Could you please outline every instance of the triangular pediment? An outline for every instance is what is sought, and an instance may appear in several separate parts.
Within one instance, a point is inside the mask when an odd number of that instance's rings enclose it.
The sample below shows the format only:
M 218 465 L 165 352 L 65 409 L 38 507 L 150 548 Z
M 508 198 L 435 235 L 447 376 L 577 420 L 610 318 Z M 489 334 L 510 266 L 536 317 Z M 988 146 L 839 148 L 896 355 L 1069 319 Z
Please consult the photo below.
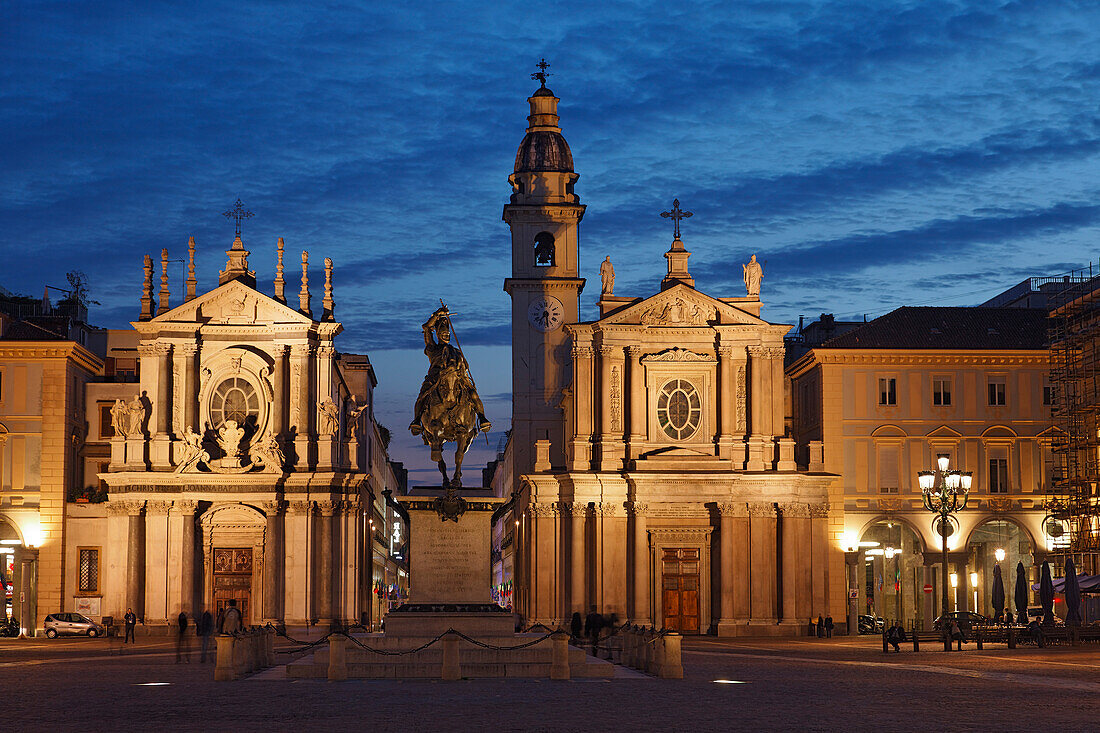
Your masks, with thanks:
M 148 324 L 163 325 L 186 323 L 237 325 L 290 324 L 308 326 L 314 323 L 311 318 L 234 279 L 217 288 L 180 305 L 152 319 Z
M 722 325 L 771 325 L 766 321 L 743 310 L 698 291 L 680 282 L 670 288 L 613 313 L 597 322 L 601 325 L 631 325 L 684 327 Z

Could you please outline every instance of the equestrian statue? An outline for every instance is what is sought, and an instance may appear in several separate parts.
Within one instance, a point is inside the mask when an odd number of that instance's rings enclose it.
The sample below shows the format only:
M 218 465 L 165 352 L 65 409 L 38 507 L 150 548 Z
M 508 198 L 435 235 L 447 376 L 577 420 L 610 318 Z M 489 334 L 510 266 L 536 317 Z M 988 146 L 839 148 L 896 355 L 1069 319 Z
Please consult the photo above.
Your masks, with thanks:
M 411 434 L 420 436 L 431 449 L 431 458 L 436 462 L 442 474 L 444 489 L 461 488 L 461 467 L 463 458 L 477 434 L 488 432 L 491 426 L 471 376 L 468 364 L 453 333 L 449 309 L 442 304 L 422 326 L 425 345 L 424 351 L 431 363 L 415 404 L 414 418 L 409 427 Z M 444 442 L 455 442 L 455 470 L 452 478 L 448 478 L 447 467 L 442 455 Z

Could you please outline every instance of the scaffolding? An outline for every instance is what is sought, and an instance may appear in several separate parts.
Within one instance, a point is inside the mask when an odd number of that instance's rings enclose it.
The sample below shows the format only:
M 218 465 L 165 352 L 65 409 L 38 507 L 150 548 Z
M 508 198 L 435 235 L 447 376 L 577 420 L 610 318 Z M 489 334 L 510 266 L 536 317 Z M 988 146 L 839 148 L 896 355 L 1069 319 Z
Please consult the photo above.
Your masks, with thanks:
M 1042 523 L 1053 567 L 1062 567 L 1066 557 L 1072 554 L 1079 572 L 1100 573 L 1100 394 L 1100 269 L 1095 273 L 1091 268 L 1057 278 L 1044 278 L 1050 286 L 1048 331 L 1050 354 L 1051 447 L 1053 462 L 1045 503 L 1047 515 Z

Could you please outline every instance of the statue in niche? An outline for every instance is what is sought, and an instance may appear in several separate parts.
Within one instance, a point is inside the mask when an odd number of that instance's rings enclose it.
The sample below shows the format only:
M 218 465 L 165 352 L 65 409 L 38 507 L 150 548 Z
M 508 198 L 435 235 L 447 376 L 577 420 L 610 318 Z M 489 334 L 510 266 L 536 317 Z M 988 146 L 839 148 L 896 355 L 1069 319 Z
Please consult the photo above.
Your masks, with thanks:
M 347 440 L 357 439 L 359 436 L 362 417 L 368 405 L 358 406 L 355 398 L 349 397 L 347 401 L 345 410 L 346 420 Z
M 600 272 L 602 287 L 601 295 L 612 296 L 615 279 L 615 272 L 609 256 L 606 256 L 600 267 Z
M 752 254 L 750 260 L 750 262 L 742 265 L 743 269 L 743 278 L 748 296 L 752 296 L 759 297 L 763 272 L 763 267 L 757 260 L 756 255 Z
M 192 427 L 188 426 L 182 436 L 182 454 L 175 472 L 179 473 L 197 470 L 199 463 L 208 463 L 210 459 L 209 453 L 202 447 L 202 437 L 194 431 Z
M 322 402 L 318 405 L 321 415 L 321 435 L 337 435 L 339 431 L 339 411 L 337 407 L 330 398 L 326 396 Z
M 452 335 L 449 309 L 444 305 L 435 311 L 422 328 L 425 345 L 424 352 L 429 358 L 430 368 L 424 380 L 414 408 L 414 419 L 409 427 L 411 434 L 421 436 L 424 443 L 431 448 L 431 459 L 436 462 L 442 474 L 444 488 L 461 487 L 461 469 L 462 459 L 478 433 L 490 431 L 491 426 L 469 371 L 469 366 L 461 350 L 451 343 Z M 456 442 L 454 478 L 448 477 L 446 464 L 441 455 L 444 442 Z
M 225 454 L 222 464 L 235 468 L 241 467 L 241 449 L 240 444 L 246 432 L 238 424 L 236 420 L 229 419 L 217 431 L 217 444 Z

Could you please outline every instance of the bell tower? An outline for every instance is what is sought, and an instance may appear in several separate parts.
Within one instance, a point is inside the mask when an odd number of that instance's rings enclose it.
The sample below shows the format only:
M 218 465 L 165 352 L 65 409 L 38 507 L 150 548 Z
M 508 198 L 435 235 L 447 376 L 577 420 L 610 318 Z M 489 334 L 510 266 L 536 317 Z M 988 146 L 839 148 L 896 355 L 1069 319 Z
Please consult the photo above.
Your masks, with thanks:
M 565 465 L 563 390 L 570 384 L 571 344 L 564 325 L 578 322 L 579 295 L 586 281 L 579 277 L 578 228 L 586 208 L 572 191 L 578 176 L 574 171 L 571 152 L 558 124 L 557 106 L 560 101 L 546 85 L 546 62 L 541 60 L 538 73 L 531 75 L 542 84 L 527 101 L 530 106 L 527 131 L 517 152 L 513 174 L 508 178 L 512 188 L 510 203 L 504 206 L 503 219 L 510 226 L 512 238 L 512 273 L 503 286 L 512 299 L 512 381 L 513 403 L 512 424 L 513 476 L 518 477 L 533 470 L 535 440 L 550 439 L 552 466 Z

